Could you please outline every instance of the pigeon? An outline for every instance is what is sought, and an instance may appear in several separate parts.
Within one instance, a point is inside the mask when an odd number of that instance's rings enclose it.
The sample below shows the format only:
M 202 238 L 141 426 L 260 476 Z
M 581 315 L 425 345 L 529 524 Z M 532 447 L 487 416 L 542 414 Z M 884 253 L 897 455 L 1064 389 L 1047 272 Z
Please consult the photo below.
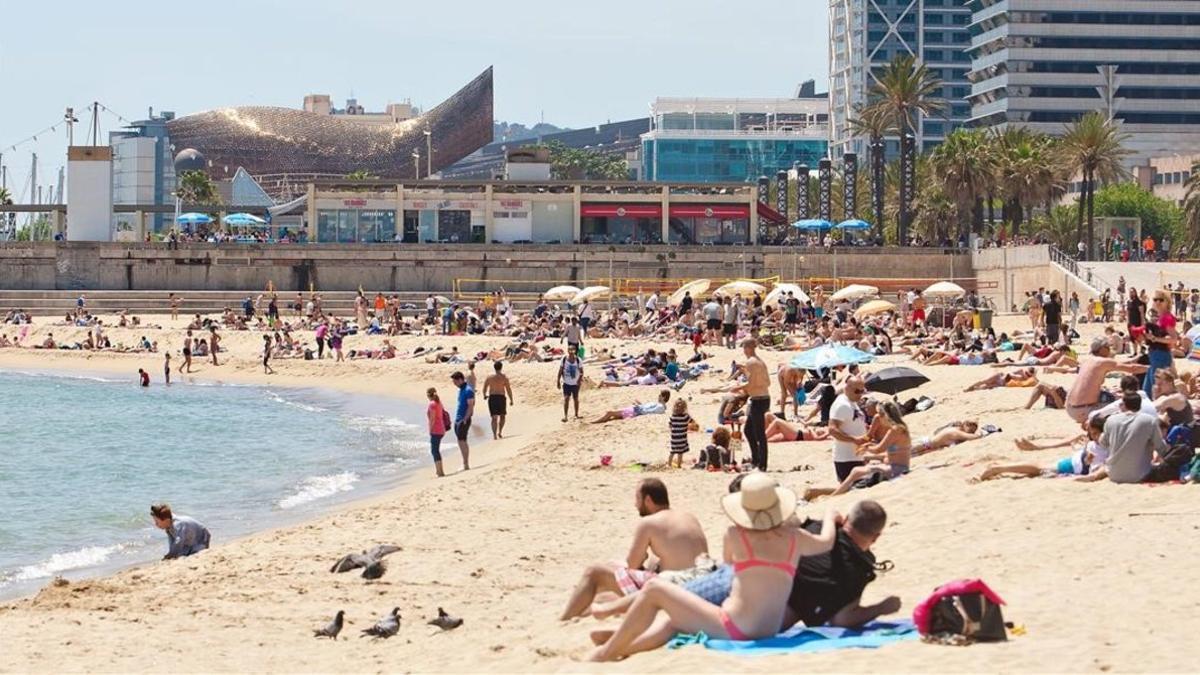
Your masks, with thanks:
M 363 636 L 369 635 L 378 638 L 387 639 L 397 634 L 400 626 L 400 613 L 398 608 L 393 608 L 390 614 L 386 615 L 382 618 L 374 625 L 361 631 Z
M 348 554 L 339 559 L 330 570 L 331 573 L 341 573 L 360 568 L 364 568 L 361 578 L 370 579 L 377 579 L 382 577 L 387 569 L 381 558 L 402 549 L 394 545 L 379 545 L 367 551 Z
M 343 628 L 345 611 L 339 610 L 333 620 L 323 628 L 314 630 L 314 638 L 327 637 L 336 640 L 338 635 Z
M 444 608 L 438 607 L 438 617 L 428 622 L 428 625 L 432 625 L 440 628 L 444 631 L 448 631 L 460 627 L 463 623 L 463 619 L 452 616 L 445 612 Z

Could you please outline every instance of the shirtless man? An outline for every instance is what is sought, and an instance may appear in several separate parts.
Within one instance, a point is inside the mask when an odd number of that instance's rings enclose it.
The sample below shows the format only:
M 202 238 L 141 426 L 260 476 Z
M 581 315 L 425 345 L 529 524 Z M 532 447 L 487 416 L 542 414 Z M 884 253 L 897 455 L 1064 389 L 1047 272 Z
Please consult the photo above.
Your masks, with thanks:
M 507 376 L 502 373 L 503 362 L 497 360 L 494 364 L 495 373 L 486 378 L 483 388 L 483 394 L 488 403 L 489 412 L 491 416 L 491 426 L 494 439 L 502 438 L 507 412 L 507 406 L 513 404 L 513 394 L 511 385 Z
M 210 328 L 210 333 L 211 337 L 210 342 L 210 351 L 213 365 L 218 367 L 218 358 L 220 338 L 216 330 L 216 326 Z
M 697 557 L 708 554 L 708 544 L 702 528 L 693 514 L 671 509 L 666 487 L 659 479 L 647 478 L 640 483 L 635 494 L 638 512 L 641 517 L 626 559 L 623 563 L 602 563 L 588 567 L 574 590 L 560 620 L 587 615 L 598 593 L 610 594 L 610 599 L 635 593 L 659 572 L 688 569 L 695 566 Z M 657 560 L 650 560 L 651 553 Z
M 1112 394 L 1102 389 L 1103 382 L 1108 372 L 1120 372 L 1132 374 L 1142 374 L 1148 367 L 1135 364 L 1120 363 L 1113 359 L 1108 340 L 1098 336 L 1091 343 L 1091 359 L 1081 362 L 1079 373 L 1066 398 L 1066 411 L 1071 418 L 1082 426 L 1086 423 L 1089 413 L 1115 400 Z
M 799 415 L 799 404 L 796 400 L 796 395 L 803 383 L 805 376 L 805 370 L 784 364 L 780 368 L 777 375 L 781 393 L 780 408 L 780 417 L 786 417 L 786 406 L 790 401 L 793 406 L 794 417 Z
M 746 394 L 749 398 L 746 420 L 744 424 L 745 436 L 750 447 L 753 466 L 765 472 L 768 466 L 768 451 L 765 416 L 770 407 L 770 399 L 769 390 L 770 380 L 767 366 L 756 354 L 757 341 L 749 336 L 741 344 L 746 359 L 742 366 L 748 380 L 735 390 Z

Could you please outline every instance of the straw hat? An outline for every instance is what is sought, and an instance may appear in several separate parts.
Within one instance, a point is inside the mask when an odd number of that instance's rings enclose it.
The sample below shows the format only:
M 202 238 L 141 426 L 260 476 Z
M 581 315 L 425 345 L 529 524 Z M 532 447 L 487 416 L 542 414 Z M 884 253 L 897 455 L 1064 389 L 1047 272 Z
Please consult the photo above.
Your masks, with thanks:
M 789 489 L 780 487 L 774 479 L 761 472 L 755 472 L 746 476 L 741 483 L 740 491 L 722 497 L 722 506 L 727 515 L 736 525 L 753 530 L 768 530 L 777 527 L 796 512 L 797 501 L 796 494 Z

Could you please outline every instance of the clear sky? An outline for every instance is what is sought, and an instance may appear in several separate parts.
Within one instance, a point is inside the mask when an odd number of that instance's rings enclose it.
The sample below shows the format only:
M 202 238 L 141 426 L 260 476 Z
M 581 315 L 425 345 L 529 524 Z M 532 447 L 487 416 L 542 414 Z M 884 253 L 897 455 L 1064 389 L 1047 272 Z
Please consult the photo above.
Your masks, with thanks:
M 496 119 L 531 124 L 539 120 L 575 128 L 645 115 L 655 96 L 790 96 L 798 82 L 812 77 L 823 91 L 827 78 L 827 0 L 534 0 L 502 2 L 479 0 L 216 0 L 140 3 L 111 0 L 62 0 L 52 3 L 11 1 L 0 12 L 0 83 L 7 95 L 0 105 L 0 152 L 9 168 L 9 188 L 20 197 L 19 181 L 28 180 L 30 152 L 39 152 L 40 182 L 47 185 L 65 160 L 65 128 L 11 150 L 9 146 L 59 121 L 68 105 L 78 108 L 77 143 L 91 117 L 78 109 L 94 99 L 128 119 L 142 119 L 150 106 L 182 115 L 215 107 L 253 104 L 299 107 L 306 93 L 328 93 L 340 108 L 352 92 L 368 110 L 381 110 L 386 103 L 409 99 L 424 108 L 435 105 L 488 66 L 494 66 Z M 101 113 L 102 132 L 121 126 L 114 116 Z

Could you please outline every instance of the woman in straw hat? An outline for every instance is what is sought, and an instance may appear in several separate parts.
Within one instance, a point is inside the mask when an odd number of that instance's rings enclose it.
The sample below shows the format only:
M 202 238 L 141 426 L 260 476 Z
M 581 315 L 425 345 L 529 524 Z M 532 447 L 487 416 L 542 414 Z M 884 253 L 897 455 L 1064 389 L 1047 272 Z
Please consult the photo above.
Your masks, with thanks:
M 638 594 L 620 626 L 614 633 L 594 633 L 594 639 L 604 642 L 590 655 L 593 661 L 610 661 L 663 646 L 677 633 L 694 633 L 702 631 L 711 637 L 738 640 L 754 640 L 774 635 L 780 629 L 799 557 L 823 554 L 832 548 L 836 534 L 838 514 L 834 511 L 827 512 L 820 535 L 813 535 L 799 528 L 791 517 L 796 511 L 796 495 L 763 472 L 754 472 L 745 477 L 739 490 L 724 497 L 721 505 L 733 523 L 724 536 L 724 560 L 733 567 L 735 577 L 730 595 L 721 606 L 715 605 L 680 587 L 660 579 L 651 580 Z M 601 606 L 598 615 L 605 615 Z

